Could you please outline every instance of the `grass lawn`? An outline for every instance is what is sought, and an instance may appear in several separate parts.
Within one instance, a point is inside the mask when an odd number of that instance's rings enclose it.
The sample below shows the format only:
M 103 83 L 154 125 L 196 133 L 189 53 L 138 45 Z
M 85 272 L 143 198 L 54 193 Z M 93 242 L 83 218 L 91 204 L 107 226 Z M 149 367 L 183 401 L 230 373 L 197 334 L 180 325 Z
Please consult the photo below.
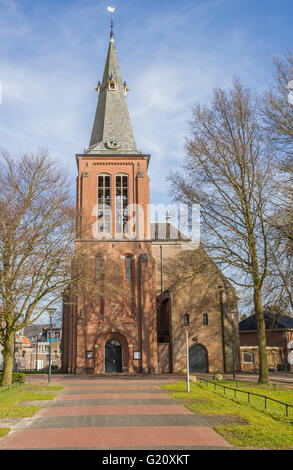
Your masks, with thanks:
M 260 395 L 265 395 L 268 397 L 293 406 L 293 389 L 287 388 L 277 385 L 261 385 L 254 383 L 241 381 L 223 380 L 218 383 L 230 387 L 235 388 Z M 269 400 L 267 402 L 267 411 L 273 414 L 278 414 L 282 416 L 286 416 L 286 407 L 282 405 Z M 265 410 L 265 399 L 251 395 L 250 398 L 250 406 L 254 407 L 261 410 Z M 237 392 L 236 396 L 237 402 L 247 404 L 248 402 L 248 397 L 246 393 Z M 234 398 L 234 391 L 226 389 L 225 395 L 229 398 Z M 222 396 L 224 395 L 224 391 L 222 387 L 217 386 L 216 391 Z M 293 408 L 289 408 L 289 417 L 293 418 Z M 214 385 L 209 383 L 208 389 L 214 391 Z
M 6 435 L 10 432 L 10 428 L 1 428 L 0 426 L 0 438 L 5 436 Z
M 181 400 L 187 408 L 196 413 L 204 414 L 230 415 L 240 418 L 245 424 L 236 424 L 215 426 L 214 429 L 233 445 L 241 447 L 249 447 L 275 449 L 293 448 L 293 409 L 291 412 L 291 417 L 287 418 L 284 415 L 284 406 L 281 411 L 277 408 L 273 410 L 264 410 L 264 398 L 261 402 L 252 398 L 251 404 L 247 404 L 247 400 L 239 394 L 239 399 L 234 399 L 234 395 L 232 391 L 224 397 L 223 392 L 219 390 L 215 392 L 211 383 L 208 388 L 202 384 L 195 384 L 191 383 L 190 393 L 186 393 L 186 383 L 182 382 L 161 386 L 170 392 L 173 397 Z M 268 396 L 287 403 L 293 404 L 293 391 L 279 387 L 275 390 L 273 386 L 259 386 L 255 384 L 239 382 L 239 389 L 248 390 L 261 394 L 264 393 Z M 228 386 L 234 387 L 230 381 L 223 381 L 219 382 Z
M 31 417 L 41 408 L 36 406 L 16 406 L 21 401 L 27 401 L 50 400 L 54 399 L 57 395 L 52 392 L 64 389 L 62 386 L 48 386 L 40 385 L 24 384 L 9 391 L 7 390 L 0 392 L 0 418 L 8 418 Z M 0 428 L 0 438 L 5 436 L 10 432 L 10 428 Z

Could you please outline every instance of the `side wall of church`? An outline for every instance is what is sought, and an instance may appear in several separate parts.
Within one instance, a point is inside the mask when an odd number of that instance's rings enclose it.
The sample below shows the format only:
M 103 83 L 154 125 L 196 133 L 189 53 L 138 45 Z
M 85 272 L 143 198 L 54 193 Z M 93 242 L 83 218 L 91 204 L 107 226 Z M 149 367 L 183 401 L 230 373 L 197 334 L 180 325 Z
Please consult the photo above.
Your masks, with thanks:
M 184 266 L 178 257 L 182 251 L 180 245 L 166 243 L 162 245 L 153 243 L 152 251 L 156 264 L 156 292 L 159 297 L 162 291 L 168 293 L 170 298 L 172 367 L 173 372 L 181 372 L 186 371 L 186 327 L 184 327 L 184 314 L 189 313 L 190 326 L 188 328 L 189 348 L 196 344 L 203 346 L 207 354 L 208 371 L 212 373 L 226 371 L 232 371 L 232 328 L 230 318 L 232 309 L 237 312 L 237 304 L 235 300 L 235 292 L 231 288 L 230 293 L 231 301 L 225 303 L 219 288 L 223 283 L 224 278 L 214 266 L 211 260 L 203 259 L 200 252 L 192 269 L 199 271 L 194 278 L 182 276 L 182 270 L 188 271 L 190 266 Z M 236 326 L 236 348 L 239 349 L 238 330 Z M 236 315 L 235 326 L 239 324 Z M 207 325 L 204 319 L 208 318 Z M 158 348 L 162 350 L 162 344 Z

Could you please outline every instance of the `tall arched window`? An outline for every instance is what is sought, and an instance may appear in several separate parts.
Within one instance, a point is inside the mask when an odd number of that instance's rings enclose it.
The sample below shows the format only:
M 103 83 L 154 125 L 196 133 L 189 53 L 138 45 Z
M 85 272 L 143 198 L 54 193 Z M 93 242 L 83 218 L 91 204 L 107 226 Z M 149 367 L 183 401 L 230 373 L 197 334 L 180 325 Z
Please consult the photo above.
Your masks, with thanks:
M 116 232 L 121 234 L 126 233 L 126 225 L 128 221 L 129 214 L 128 213 L 129 196 L 128 179 L 128 175 L 120 174 L 121 175 L 116 175 L 115 180 L 115 201 L 116 223 Z
M 103 259 L 101 255 L 97 255 L 95 258 L 95 280 L 98 281 L 102 281 L 103 279 Z
M 99 174 L 98 177 L 98 220 L 99 224 L 98 225 L 100 233 L 110 233 L 112 229 L 111 228 L 111 176 L 107 174 Z
M 132 258 L 131 256 L 127 256 L 125 259 L 125 279 L 128 280 L 132 280 Z

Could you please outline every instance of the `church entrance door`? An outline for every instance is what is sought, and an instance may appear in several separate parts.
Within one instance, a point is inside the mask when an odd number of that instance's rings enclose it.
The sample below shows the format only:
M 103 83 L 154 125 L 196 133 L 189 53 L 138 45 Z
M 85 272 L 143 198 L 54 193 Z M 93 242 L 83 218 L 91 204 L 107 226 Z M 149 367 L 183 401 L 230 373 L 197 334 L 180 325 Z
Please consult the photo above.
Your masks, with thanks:
M 189 348 L 189 358 L 190 372 L 208 372 L 208 360 L 207 353 L 206 349 L 201 345 L 199 344 L 194 344 L 193 346 Z
M 114 339 L 110 339 L 105 345 L 105 372 L 108 373 L 121 373 L 122 371 L 122 346 L 121 344 L 118 340 Z

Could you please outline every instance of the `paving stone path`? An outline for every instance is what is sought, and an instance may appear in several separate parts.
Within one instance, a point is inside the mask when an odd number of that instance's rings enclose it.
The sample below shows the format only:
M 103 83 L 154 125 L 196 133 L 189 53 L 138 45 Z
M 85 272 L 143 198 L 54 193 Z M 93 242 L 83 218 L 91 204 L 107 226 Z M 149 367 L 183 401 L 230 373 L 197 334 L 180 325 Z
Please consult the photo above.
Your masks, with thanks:
M 159 386 L 174 380 L 157 378 L 153 380 L 149 378 L 112 377 L 98 378 L 64 376 L 59 378 L 55 376 L 52 385 L 65 385 L 65 390 L 59 393 L 56 399 L 47 403 L 33 418 L 26 418 L 15 424 L 11 432 L 0 440 L 0 449 L 101 449 L 105 450 L 124 449 L 225 449 L 233 447 L 211 428 L 215 423 L 211 416 L 193 414 Z

